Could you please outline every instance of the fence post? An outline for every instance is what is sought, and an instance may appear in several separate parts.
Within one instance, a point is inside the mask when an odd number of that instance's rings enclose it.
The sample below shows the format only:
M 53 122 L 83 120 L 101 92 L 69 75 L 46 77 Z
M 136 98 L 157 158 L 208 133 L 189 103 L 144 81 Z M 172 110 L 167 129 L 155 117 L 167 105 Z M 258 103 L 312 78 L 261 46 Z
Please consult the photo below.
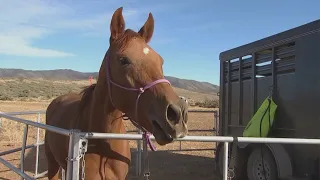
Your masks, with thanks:
M 214 126 L 215 136 L 220 136 L 219 127 L 219 110 L 215 110 L 214 113 L 214 121 L 215 125 Z M 216 150 L 219 144 L 219 142 L 215 142 L 215 148 Z
M 143 174 L 145 180 L 149 180 L 150 173 L 149 168 L 148 150 L 148 146 L 146 136 L 143 136 L 143 160 L 144 158 L 143 169 L 144 169 Z
M 66 179 L 69 180 L 79 180 L 79 176 L 80 158 L 80 149 L 81 145 L 80 140 L 80 131 L 78 130 L 72 129 L 70 130 L 69 145 L 69 150 L 67 160 L 67 167 L 66 171 L 67 171 Z
M 20 164 L 20 168 L 22 173 L 24 173 L 24 165 L 25 151 L 27 139 L 28 131 L 28 125 L 25 125 L 23 137 L 22 147 L 21 151 Z M 24 179 L 21 175 L 20 179 L 22 180 Z
M 142 153 L 141 148 L 141 140 L 137 140 L 137 148 L 136 163 L 136 176 L 138 176 L 138 178 L 141 174 L 141 151 Z M 142 134 L 142 133 L 141 129 L 138 129 L 138 134 Z
M 219 121 L 220 123 L 219 118 L 219 110 L 216 110 L 216 119 L 215 117 L 216 121 L 216 135 L 220 135 L 220 128 Z
M 228 180 L 228 156 L 229 146 L 229 142 L 224 142 L 224 151 L 223 166 L 223 180 Z
M 66 180 L 65 173 L 65 171 L 62 167 L 61 169 L 61 180 Z
M 40 134 L 40 129 L 38 126 L 37 130 L 36 145 L 36 155 L 35 170 L 35 177 L 39 176 L 38 175 L 38 171 L 39 159 L 39 142 L 40 136 L 39 138 Z M 41 118 L 41 114 L 39 112 L 37 118 L 37 123 L 40 123 Z

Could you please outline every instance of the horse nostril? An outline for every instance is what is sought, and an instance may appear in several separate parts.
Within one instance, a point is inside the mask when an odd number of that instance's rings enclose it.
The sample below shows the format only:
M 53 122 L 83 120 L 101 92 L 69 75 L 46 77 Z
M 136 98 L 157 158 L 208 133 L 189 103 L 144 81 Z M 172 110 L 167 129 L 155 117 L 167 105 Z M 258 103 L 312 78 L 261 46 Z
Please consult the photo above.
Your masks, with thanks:
M 172 104 L 170 104 L 167 108 L 167 119 L 170 121 L 175 123 L 175 124 L 179 122 L 181 115 L 181 110 L 179 106 Z

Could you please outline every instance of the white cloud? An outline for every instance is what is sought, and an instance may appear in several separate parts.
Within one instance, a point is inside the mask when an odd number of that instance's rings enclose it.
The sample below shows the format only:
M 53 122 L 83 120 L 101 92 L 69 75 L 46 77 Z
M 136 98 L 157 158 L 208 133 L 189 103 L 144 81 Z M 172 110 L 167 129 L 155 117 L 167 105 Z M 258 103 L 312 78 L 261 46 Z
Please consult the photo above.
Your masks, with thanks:
M 38 0 L 9 0 L 0 0 L 0 54 L 23 56 L 46 57 L 58 57 L 75 56 L 74 54 L 57 50 L 38 47 L 33 43 L 37 40 L 58 32 L 62 32 L 77 33 L 95 35 L 109 35 L 109 25 L 112 14 L 115 9 L 107 9 L 110 11 L 92 12 L 87 12 L 87 8 L 77 8 L 77 4 L 72 4 L 68 6 L 67 4 L 62 4 L 57 1 L 50 0 L 46 1 Z M 137 19 L 137 11 L 125 7 L 123 14 L 125 16 L 126 22 L 130 21 L 129 25 Z
M 37 39 L 42 38 L 48 35 L 53 32 L 48 28 L 34 25 L 35 22 L 41 22 L 43 18 L 43 20 L 53 18 L 57 14 L 65 14 L 67 9 L 62 7 L 54 6 L 50 6 L 50 4 L 45 4 L 44 1 L 32 0 L 19 1 L 17 0 L 9 0 L 11 1 L 0 0 L 0 19 L 0 54 L 22 56 L 50 57 L 56 57 L 73 56 L 74 54 L 51 49 L 47 49 L 34 46 L 32 42 Z

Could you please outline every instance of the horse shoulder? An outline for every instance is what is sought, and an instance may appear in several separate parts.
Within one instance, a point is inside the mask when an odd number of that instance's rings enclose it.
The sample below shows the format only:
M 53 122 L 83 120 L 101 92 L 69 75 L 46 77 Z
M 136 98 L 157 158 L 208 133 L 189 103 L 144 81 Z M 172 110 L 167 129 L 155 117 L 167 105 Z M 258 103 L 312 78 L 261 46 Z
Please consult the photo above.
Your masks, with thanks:
M 70 114 L 70 110 L 73 111 L 79 104 L 81 97 L 79 94 L 73 93 L 68 93 L 70 94 L 66 94 L 59 96 L 52 100 L 52 101 L 48 106 L 46 112 L 46 124 L 50 124 L 53 125 L 57 123 L 56 121 L 58 121 L 65 118 L 67 118 L 63 116 Z M 56 118 L 58 116 L 61 118 Z M 73 112 L 71 113 L 76 113 L 74 112 Z

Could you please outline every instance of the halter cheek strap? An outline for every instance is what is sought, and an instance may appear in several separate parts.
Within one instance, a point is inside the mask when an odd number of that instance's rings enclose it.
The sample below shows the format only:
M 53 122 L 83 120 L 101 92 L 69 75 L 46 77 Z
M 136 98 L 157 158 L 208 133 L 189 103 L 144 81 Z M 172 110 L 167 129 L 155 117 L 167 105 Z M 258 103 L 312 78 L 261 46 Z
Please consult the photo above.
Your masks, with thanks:
M 168 80 L 164 79 L 160 79 L 152 82 L 148 84 L 143 87 L 139 88 L 130 88 L 122 86 L 118 84 L 111 80 L 110 71 L 110 59 L 108 55 L 107 54 L 106 61 L 106 74 L 108 89 L 109 98 L 110 100 L 112 105 L 116 108 L 112 99 L 111 92 L 111 84 L 115 85 L 116 86 L 125 90 L 138 92 L 138 93 L 135 104 L 135 120 L 139 119 L 138 118 L 138 106 L 139 100 L 141 96 L 145 91 L 154 86 L 160 83 L 168 83 L 170 86 L 171 84 Z M 149 139 L 150 134 L 146 129 L 141 126 L 136 122 L 129 118 L 133 125 L 135 125 L 135 126 L 143 131 L 143 136 L 147 141 L 147 143 L 152 151 L 155 151 L 156 149 L 154 145 L 151 142 L 150 137 Z

